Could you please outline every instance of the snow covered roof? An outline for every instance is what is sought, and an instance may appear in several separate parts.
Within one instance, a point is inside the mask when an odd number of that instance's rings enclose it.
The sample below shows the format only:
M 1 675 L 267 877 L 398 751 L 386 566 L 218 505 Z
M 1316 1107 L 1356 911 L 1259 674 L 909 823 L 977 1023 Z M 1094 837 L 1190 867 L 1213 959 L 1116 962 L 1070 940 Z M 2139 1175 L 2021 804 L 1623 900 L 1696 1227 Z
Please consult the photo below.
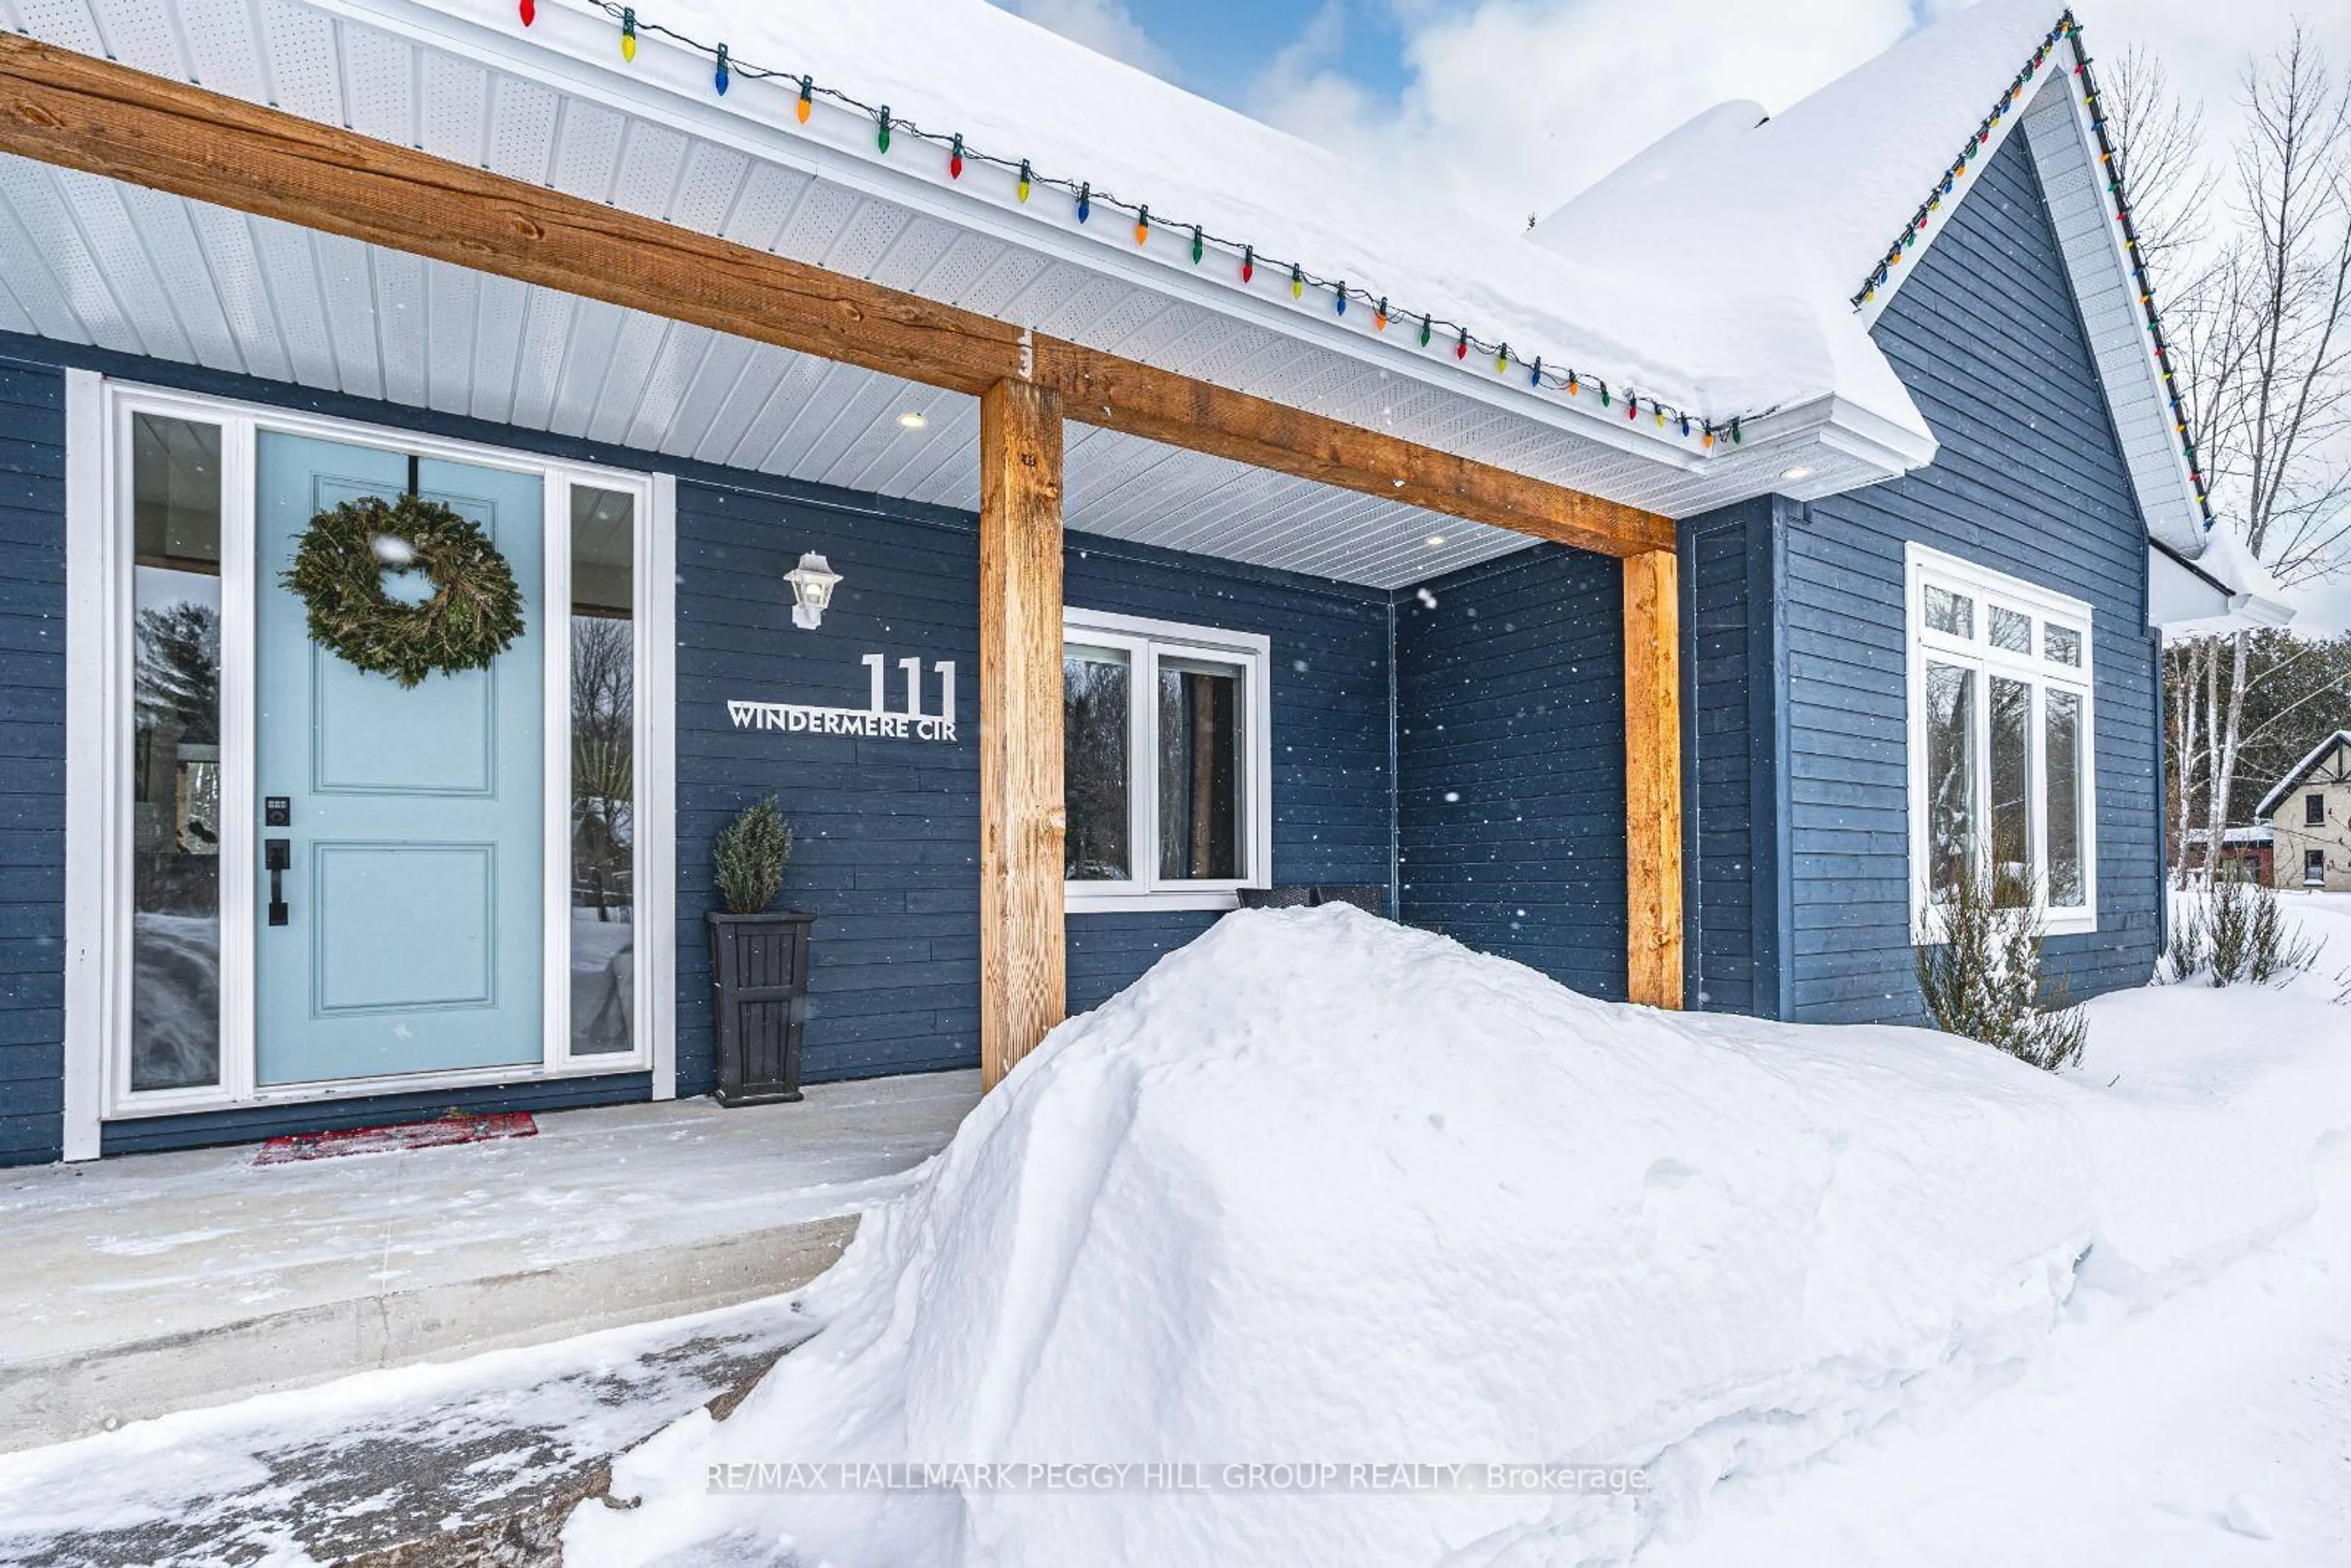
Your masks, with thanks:
M 2186 460 L 2126 243 L 2099 162 L 2096 125 L 2074 78 L 2069 13 L 2044 0 L 1987 0 L 1929 26 L 1774 117 L 1752 104 L 1722 105 L 1651 147 L 1538 226 L 1536 238 L 1566 253 L 1590 250 L 1613 235 L 1628 254 L 1681 259 L 1671 286 L 1686 296 L 1771 288 L 1844 310 L 1865 329 L 1883 311 L 1944 227 L 1940 219 L 2013 130 L 2025 130 L 2150 535 L 2190 560 L 2204 555 L 2208 513 Z M 2234 589 L 2254 590 L 2222 568 Z
M 147 0 L 88 0 L 27 16 L 47 39 L 794 257 L 1668 516 L 1687 517 L 1775 489 L 1812 497 L 1891 477 L 1932 461 L 1935 438 L 1850 298 L 2062 16 L 2052 0 L 1992 0 L 1942 22 L 1761 126 L 1753 106 L 1726 106 L 1666 139 L 1526 238 L 974 0 L 832 5 L 830 0 L 277 0 L 265 13 L 229 5 L 209 30 L 147 27 Z M 921 388 L 682 333 L 670 321 L 590 312 L 611 362 L 579 367 L 596 388 L 533 414 L 753 467 L 960 505 L 970 410 L 936 404 L 926 437 L 908 438 L 887 404 Z M 1479 526 L 1444 528 L 1444 554 L 1426 554 L 1425 516 L 1376 497 L 1337 498 L 1231 465 L 1098 430 L 1072 446 L 1073 493 L 1101 532 L 1391 586 L 1524 544 Z M 141 200 L 124 205 L 138 243 L 92 246 L 66 215 L 89 193 L 35 169 L 0 195 L 68 280 L 95 267 L 103 290 L 58 286 L 54 333 L 212 362 L 156 313 L 137 257 L 162 246 L 194 290 L 222 268 L 187 262 L 176 236 L 218 230 Z M 298 381 L 413 402 L 429 361 L 437 397 L 504 408 L 513 345 L 465 322 L 460 279 L 428 326 L 396 296 L 347 314 L 400 327 L 378 379 L 333 361 L 300 371 L 317 333 L 306 301 L 266 301 L 282 351 L 237 341 L 229 364 L 295 363 Z M 2118 262 L 2076 274 L 2151 529 L 2185 557 L 2204 555 Z M 731 386 L 789 383 L 840 418 L 737 430 Z M 2078 106 L 2046 69 L 2032 110 L 2061 112 L 2073 191 L 2102 192 Z M 570 303 L 531 298 L 527 360 L 561 350 Z M 369 270 L 413 291 L 413 263 L 382 256 Z M 2080 250 L 2115 243 L 2091 203 Z M 332 264 L 280 266 L 292 288 Z
M 2255 808 L 2254 816 L 2257 821 L 2267 821 L 2289 792 L 2300 786 L 2325 758 L 2338 748 L 2351 748 L 2351 729 L 2337 731 L 2323 739 L 2285 774 Z
M 2274 836 L 2273 828 L 2268 824 L 2224 828 L 2222 841 L 2225 847 L 2255 847 L 2273 844 Z M 2191 845 L 2201 846 L 2210 841 L 2210 829 L 2192 828 L 2188 831 L 2187 839 Z
M 916 27 L 893 5 L 831 5 L 820 0 L 661 0 L 630 12 L 643 37 L 712 47 L 725 40 L 736 70 L 730 109 L 771 115 L 807 87 L 817 108 L 893 120 L 898 138 L 957 137 L 966 165 L 1032 173 L 1019 215 L 1134 261 L 1207 270 L 1234 287 L 1416 338 L 1428 319 L 1429 353 L 1475 377 L 1525 378 L 1529 392 L 1560 401 L 1608 390 L 1612 413 L 1638 399 L 1636 425 L 1684 440 L 1771 411 L 1821 404 L 1891 473 L 1931 461 L 1933 435 L 1868 329 L 1910 268 L 1896 266 L 1873 287 L 1883 257 L 1906 255 L 1906 225 L 1941 194 L 1971 143 L 1980 166 L 2011 129 L 2033 120 L 2033 151 L 2053 196 L 2102 193 L 2089 117 L 2069 83 L 2068 13 L 2047 0 L 1989 0 L 1944 19 L 1774 117 L 1750 104 L 1722 105 L 1667 136 L 1537 227 L 1531 243 L 977 0 L 929 0 Z M 2192 559 L 2204 549 L 2203 518 L 2179 451 L 2109 213 L 2089 200 L 2059 222 L 2151 534 Z M 600 0 L 549 0 L 620 18 L 623 8 Z M 477 12 L 492 0 L 434 0 L 447 9 Z M 1914 258 L 1940 229 L 1930 222 L 1907 254 Z M 1817 481 L 1831 489 L 1855 482 L 1841 472 Z

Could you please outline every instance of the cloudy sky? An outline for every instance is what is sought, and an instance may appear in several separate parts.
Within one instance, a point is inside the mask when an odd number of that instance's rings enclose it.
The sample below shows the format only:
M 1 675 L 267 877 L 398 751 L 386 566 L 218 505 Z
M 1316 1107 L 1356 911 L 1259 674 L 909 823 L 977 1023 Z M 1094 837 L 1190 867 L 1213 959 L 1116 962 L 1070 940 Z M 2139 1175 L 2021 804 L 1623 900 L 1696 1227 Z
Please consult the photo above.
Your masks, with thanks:
M 1246 112 L 1417 179 L 1450 186 L 1458 205 L 1515 228 L 1530 212 L 1546 212 L 1692 113 L 1729 99 L 1753 99 L 1776 111 L 1965 0 L 998 0 L 1041 24 Z M 2182 88 L 2208 102 L 2215 141 L 2227 135 L 2237 72 L 2252 50 L 2272 48 L 2299 12 L 2314 26 L 2336 60 L 2351 61 L 2351 5 L 2333 0 L 2085 0 L 2076 7 L 2095 54 L 2111 55 L 2141 42 L 2161 53 Z

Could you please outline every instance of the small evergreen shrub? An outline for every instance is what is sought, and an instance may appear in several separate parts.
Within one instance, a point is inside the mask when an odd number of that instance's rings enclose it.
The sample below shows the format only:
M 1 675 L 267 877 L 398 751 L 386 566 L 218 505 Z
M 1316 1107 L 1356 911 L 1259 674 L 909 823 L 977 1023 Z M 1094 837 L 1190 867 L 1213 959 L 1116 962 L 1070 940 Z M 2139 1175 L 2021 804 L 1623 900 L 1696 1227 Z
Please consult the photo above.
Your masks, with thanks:
M 713 848 L 717 890 L 727 914 L 747 915 L 764 912 L 778 891 L 794 840 L 772 796 L 747 807 L 717 835 Z
M 2043 930 L 2041 914 L 2030 889 L 2015 880 L 1962 876 L 1947 903 L 1928 905 L 1925 925 L 1940 927 L 1942 941 L 1919 943 L 1915 948 L 1916 974 L 1928 1013 L 1938 1029 L 1988 1044 L 2044 1071 L 2058 1071 L 2080 1060 L 2086 1043 L 2087 1019 L 2080 1009 L 2066 1006 L 2063 986 L 2042 980 Z
M 2308 938 L 2286 916 L 2275 890 L 2231 873 L 2218 878 L 2198 905 L 2183 905 L 2175 915 L 2173 934 L 2163 962 L 2161 978 L 2177 982 L 2208 971 L 2215 989 L 2243 982 L 2258 986 L 2281 985 L 2314 967 L 2325 942 Z
M 2210 961 L 2210 940 L 2200 907 L 2184 898 L 2174 904 L 2168 943 L 2157 967 L 2157 983 L 2170 984 L 2181 983 L 2200 972 Z

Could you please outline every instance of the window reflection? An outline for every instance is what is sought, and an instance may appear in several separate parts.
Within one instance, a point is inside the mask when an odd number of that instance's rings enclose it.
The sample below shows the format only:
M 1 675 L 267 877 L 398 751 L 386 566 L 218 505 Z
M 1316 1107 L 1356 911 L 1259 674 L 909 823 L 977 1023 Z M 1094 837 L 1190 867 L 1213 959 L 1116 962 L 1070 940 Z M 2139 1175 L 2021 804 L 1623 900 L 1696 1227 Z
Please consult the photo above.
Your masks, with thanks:
M 2045 759 L 2048 836 L 2048 904 L 2059 908 L 2080 908 L 2087 903 L 2084 859 L 2083 805 L 2083 741 L 2082 698 L 2076 694 L 2053 690 L 2046 695 L 2046 740 Z
M 1065 878 L 1070 881 L 1124 881 L 1132 879 L 1129 777 L 1131 673 L 1128 656 L 1123 651 L 1071 645 L 1064 652 Z
M 571 753 L 570 1051 L 574 1056 L 626 1053 L 634 1048 L 633 578 L 635 522 L 633 496 L 580 486 L 571 491 L 570 749 Z
M 1164 656 L 1159 660 L 1159 873 L 1164 879 L 1228 880 L 1241 877 L 1239 703 L 1240 674 L 1235 666 Z
M 1949 899 L 1962 876 L 1970 875 L 1975 792 L 1973 741 L 1974 675 L 1972 671 L 1930 662 L 1926 669 L 1928 845 L 1929 884 L 1937 899 Z
M 141 413 L 131 422 L 133 619 L 131 1089 L 144 1091 L 207 1086 L 219 1082 L 221 767 L 220 430 L 214 426 Z
M 2023 682 L 1993 675 L 1990 682 L 1991 871 L 1995 902 L 2000 907 L 2020 907 L 2030 903 L 2033 889 L 2033 858 L 2031 839 L 2031 738 L 2032 687 Z

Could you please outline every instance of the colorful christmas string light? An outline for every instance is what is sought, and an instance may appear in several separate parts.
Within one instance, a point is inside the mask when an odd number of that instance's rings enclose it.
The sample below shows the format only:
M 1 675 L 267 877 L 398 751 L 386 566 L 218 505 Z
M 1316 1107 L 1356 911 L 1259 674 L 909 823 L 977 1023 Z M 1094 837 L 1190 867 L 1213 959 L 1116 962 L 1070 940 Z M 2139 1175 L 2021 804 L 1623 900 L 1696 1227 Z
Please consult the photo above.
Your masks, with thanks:
M 1095 197 L 1091 183 L 1037 174 L 1029 159 L 1008 160 L 967 146 L 962 135 L 930 132 L 893 114 L 889 106 L 871 106 L 837 89 L 816 83 L 811 74 L 791 74 L 740 63 L 726 44 L 707 45 L 660 23 L 641 21 L 634 7 L 609 0 L 588 0 L 619 22 L 622 57 L 633 62 L 641 35 L 657 34 L 713 58 L 713 89 L 725 96 L 736 77 L 781 81 L 792 95 L 794 117 L 803 126 L 811 121 L 814 100 L 819 95 L 874 121 L 876 151 L 886 156 L 896 136 L 910 135 L 945 149 L 949 179 L 958 181 L 973 158 L 1015 174 L 1015 199 L 1025 204 L 1040 181 L 1072 193 L 1077 223 L 1088 222 Z M 1343 281 L 1318 277 L 1294 261 L 1290 266 L 1292 299 L 1301 301 L 1307 287 L 1331 290 L 1335 316 L 1343 319 L 1354 299 L 1373 308 L 1373 329 L 1382 332 L 1395 313 L 1387 299 Z M 1240 279 L 1245 287 L 1254 280 L 1255 246 L 1224 239 L 1194 224 L 1190 253 L 1195 266 L 1202 262 L 1209 246 L 1241 255 Z M 1455 336 L 1455 359 L 1465 361 L 1471 347 L 1493 354 L 1498 373 L 1519 362 L 1505 344 L 1490 344 L 1477 337 L 1464 323 L 1443 323 Z M 1550 371 L 1538 355 L 1528 370 L 1528 385 L 1534 391 L 1556 390 L 1580 397 L 1583 379 L 1577 370 Z M 1103 194 L 1102 200 L 1134 214 L 1136 244 L 1146 245 L 1151 225 L 1148 208 Z M 1432 312 L 1423 311 L 1418 340 L 1423 350 L 1430 346 L 1437 323 Z M 536 23 L 536 0 L 518 0 L 517 13 L 524 26 Z M 1687 436 L 1694 416 L 1675 409 L 1670 425 Z M 1669 423 L 1664 406 L 1652 400 L 1661 428 Z M 1605 382 L 1600 382 L 1603 407 L 1613 401 Z M 1708 438 L 1718 427 L 1712 421 L 1698 421 Z

